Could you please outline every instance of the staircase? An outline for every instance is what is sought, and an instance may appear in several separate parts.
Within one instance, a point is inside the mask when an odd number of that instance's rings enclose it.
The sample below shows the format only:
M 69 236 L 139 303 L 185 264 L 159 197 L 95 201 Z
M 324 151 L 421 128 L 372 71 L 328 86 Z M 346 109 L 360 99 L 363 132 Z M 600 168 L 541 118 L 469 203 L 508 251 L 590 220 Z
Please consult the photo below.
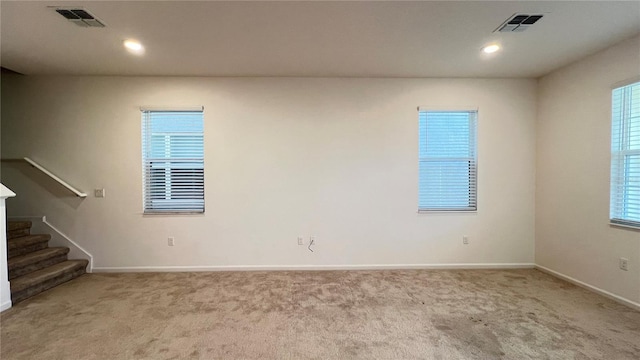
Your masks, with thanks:
M 69 248 L 63 247 L 49 247 L 48 242 L 52 236 L 45 234 L 30 235 L 31 221 L 8 221 L 7 227 L 8 276 L 10 283 L 12 304 L 15 304 L 37 294 L 80 276 L 85 273 L 88 260 L 67 260 Z

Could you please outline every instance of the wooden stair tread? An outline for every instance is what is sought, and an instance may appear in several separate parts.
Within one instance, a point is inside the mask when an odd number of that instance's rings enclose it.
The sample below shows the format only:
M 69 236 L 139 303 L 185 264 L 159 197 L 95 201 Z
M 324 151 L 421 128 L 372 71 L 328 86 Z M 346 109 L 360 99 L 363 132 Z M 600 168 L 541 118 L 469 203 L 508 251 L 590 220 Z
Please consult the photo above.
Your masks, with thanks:
M 7 241 L 7 248 L 8 250 L 34 244 L 41 242 L 50 240 L 51 236 L 48 234 L 36 234 L 34 235 L 29 235 L 11 239 Z
M 22 267 L 48 259 L 56 256 L 65 255 L 69 252 L 69 248 L 63 247 L 50 247 L 45 249 L 25 254 L 25 255 L 18 256 L 8 259 L 8 268 L 10 271 L 14 269 Z
M 12 293 L 17 293 L 30 287 L 47 281 L 55 278 L 66 273 L 71 273 L 79 269 L 85 268 L 88 264 L 88 260 L 81 259 L 83 260 L 68 260 L 48 267 L 13 279 L 10 283 Z

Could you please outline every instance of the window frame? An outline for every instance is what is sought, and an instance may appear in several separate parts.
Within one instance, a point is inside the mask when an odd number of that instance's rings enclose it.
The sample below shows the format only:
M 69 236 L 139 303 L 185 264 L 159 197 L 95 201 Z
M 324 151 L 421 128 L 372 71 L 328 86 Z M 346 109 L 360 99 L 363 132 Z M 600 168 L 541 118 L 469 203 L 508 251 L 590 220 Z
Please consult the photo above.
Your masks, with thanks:
M 457 108 L 453 107 L 449 108 L 440 108 L 418 107 L 418 202 L 418 213 L 477 213 L 478 209 L 478 108 L 470 106 Z M 469 195 L 466 206 L 438 207 L 429 207 L 421 206 L 422 178 L 420 172 L 420 168 L 423 162 L 429 161 L 468 161 L 469 163 L 467 174 L 469 183 L 468 187 Z M 428 114 L 429 113 L 466 113 L 469 118 L 470 123 L 469 128 L 469 149 L 473 156 L 460 157 L 458 156 L 445 157 L 435 160 L 436 157 L 423 156 L 421 146 L 422 138 L 421 119 L 422 113 Z M 425 132 L 427 125 L 425 117 Z M 425 135 L 424 141 L 427 140 Z
M 630 218 L 628 214 L 629 196 L 628 189 L 630 180 L 628 174 L 632 166 L 629 161 L 631 156 L 636 156 L 636 161 L 640 161 L 640 147 L 636 149 L 630 149 L 629 141 L 624 141 L 625 137 L 632 138 L 630 127 L 635 126 L 640 127 L 640 113 L 631 118 L 631 109 L 634 105 L 640 108 L 640 95 L 638 95 L 638 102 L 634 103 L 630 93 L 627 97 L 626 88 L 637 87 L 640 92 L 640 78 L 635 78 L 623 83 L 619 83 L 613 86 L 611 92 L 610 114 L 611 118 L 610 151 L 610 189 L 609 224 L 613 226 L 640 230 L 640 219 L 636 220 Z M 616 91 L 624 89 L 621 99 L 621 109 L 616 109 Z M 640 205 L 640 200 L 636 203 L 631 201 L 631 205 Z M 640 170 L 635 170 L 639 172 L 633 176 L 640 176 Z M 619 178 L 625 178 L 618 182 Z M 640 132 L 635 136 L 640 136 Z M 640 137 L 635 140 L 640 141 Z
M 141 107 L 141 124 L 142 176 L 142 201 L 143 215 L 178 215 L 201 214 L 205 213 L 205 186 L 204 107 L 184 108 L 173 107 L 167 108 Z M 185 113 L 195 113 L 199 115 L 201 131 L 160 131 L 152 132 L 152 112 L 167 115 Z M 196 145 L 192 145 L 188 148 L 179 148 L 180 153 L 185 150 L 195 151 L 191 157 L 183 157 L 171 154 L 175 147 L 174 142 L 180 143 L 179 137 L 183 137 L 182 141 L 191 142 L 195 141 Z M 189 181 L 189 173 L 183 170 L 191 169 L 196 181 L 180 186 L 172 184 L 179 182 L 185 183 L 185 179 Z M 164 198 L 158 198 L 158 193 L 152 191 L 152 186 L 157 186 L 156 191 L 164 189 Z M 179 194 L 191 188 L 196 190 L 192 193 Z M 158 183 L 160 176 L 164 185 L 151 185 L 155 182 Z M 163 158 L 158 158 L 155 151 L 163 152 Z M 154 149 L 154 144 L 164 143 L 164 145 Z M 158 179 L 154 178 L 153 172 L 157 172 Z M 192 195 L 200 192 L 202 197 Z

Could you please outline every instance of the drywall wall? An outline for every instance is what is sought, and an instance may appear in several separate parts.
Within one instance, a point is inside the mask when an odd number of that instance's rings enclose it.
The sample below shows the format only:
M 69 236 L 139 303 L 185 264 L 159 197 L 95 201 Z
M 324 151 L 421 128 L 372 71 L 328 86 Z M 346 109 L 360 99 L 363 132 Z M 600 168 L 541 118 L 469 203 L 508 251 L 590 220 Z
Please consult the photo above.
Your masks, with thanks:
M 30 157 L 90 196 L 79 199 L 22 162 L 3 162 L 2 180 L 20 196 L 8 202 L 8 214 L 15 216 L 46 215 L 47 220 L 92 254 L 96 271 L 107 268 L 251 266 L 266 267 L 434 264 L 532 264 L 534 259 L 535 137 L 536 81 L 523 79 L 394 79 L 55 77 L 8 76 L 2 80 L 2 158 Z M 185 216 L 146 216 L 142 215 L 141 122 L 140 106 L 198 106 L 205 106 L 205 215 Z M 417 106 L 440 108 L 478 107 L 479 210 L 472 214 L 417 214 Z M 297 243 L 297 236 L 317 237 L 313 253 Z M 106 198 L 93 198 L 94 188 L 106 188 Z M 168 236 L 175 237 L 176 246 L 166 246 Z M 462 235 L 470 236 L 470 245 L 462 245 Z
M 611 91 L 613 84 L 640 76 L 640 37 L 636 37 L 545 76 L 539 82 L 539 95 L 537 133 L 536 220 L 536 263 L 550 269 L 640 304 L 640 231 L 617 227 L 609 225 L 609 193 L 611 114 Z M 618 268 L 618 260 L 621 256 L 629 259 L 629 271 L 623 271 Z

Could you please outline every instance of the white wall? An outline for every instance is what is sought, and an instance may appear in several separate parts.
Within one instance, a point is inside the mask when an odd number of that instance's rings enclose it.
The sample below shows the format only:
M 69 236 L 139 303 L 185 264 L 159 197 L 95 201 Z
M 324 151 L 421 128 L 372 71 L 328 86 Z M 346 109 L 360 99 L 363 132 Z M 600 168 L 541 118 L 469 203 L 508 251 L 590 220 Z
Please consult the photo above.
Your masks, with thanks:
M 611 90 L 613 84 L 640 76 L 640 37 L 636 37 L 557 71 L 540 79 L 538 95 L 536 205 L 536 263 L 632 301 L 640 303 L 640 231 L 609 226 L 609 182 L 610 164 Z M 625 272 L 618 269 L 618 260 L 621 256 L 629 259 L 629 270 Z
M 2 180 L 22 197 L 8 202 L 8 214 L 19 216 L 41 215 L 94 255 L 94 267 L 235 266 L 360 265 L 375 264 L 534 263 L 534 237 L 536 80 L 503 79 L 359 79 L 79 77 L 24 77 L 2 78 L 2 158 L 29 156 L 83 191 L 93 194 L 93 188 L 106 188 L 106 198 L 76 198 L 22 164 L 3 163 Z M 141 214 L 140 106 L 205 106 L 205 141 L 206 213 L 202 216 L 145 216 Z M 479 106 L 479 209 L 477 214 L 417 215 L 417 105 L 436 107 Z M 296 243 L 297 235 L 317 236 L 314 254 Z M 167 247 L 167 236 L 176 237 L 176 247 Z M 462 246 L 462 235 L 469 235 L 471 244 Z

